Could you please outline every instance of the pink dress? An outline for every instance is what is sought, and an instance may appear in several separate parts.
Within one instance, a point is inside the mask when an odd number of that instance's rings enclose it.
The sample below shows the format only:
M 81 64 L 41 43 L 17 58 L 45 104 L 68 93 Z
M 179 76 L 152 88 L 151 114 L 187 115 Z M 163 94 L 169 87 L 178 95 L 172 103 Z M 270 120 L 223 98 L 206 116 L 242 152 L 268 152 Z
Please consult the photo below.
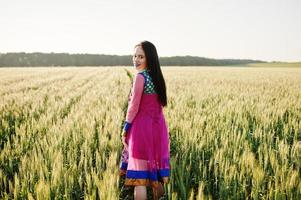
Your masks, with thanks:
M 125 175 L 125 186 L 136 185 L 143 185 L 157 187 L 159 182 L 166 183 L 169 181 L 170 171 L 170 145 L 168 129 L 163 112 L 163 108 L 158 99 L 158 97 L 155 91 L 154 86 L 148 71 L 146 70 L 138 73 L 135 77 L 129 100 L 129 104 L 127 112 L 126 121 L 124 129 L 127 133 L 126 139 L 128 146 L 128 150 L 123 149 L 120 167 L 120 175 Z

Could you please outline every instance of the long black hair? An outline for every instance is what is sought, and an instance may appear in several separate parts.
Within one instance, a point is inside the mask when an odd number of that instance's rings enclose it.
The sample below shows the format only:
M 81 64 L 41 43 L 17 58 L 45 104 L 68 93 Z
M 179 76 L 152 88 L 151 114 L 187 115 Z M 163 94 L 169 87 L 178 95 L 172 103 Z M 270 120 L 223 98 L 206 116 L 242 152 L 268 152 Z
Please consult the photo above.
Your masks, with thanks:
M 137 46 L 141 45 L 146 57 L 147 67 L 148 70 L 150 71 L 150 75 L 153 81 L 155 88 L 156 91 L 158 95 L 159 100 L 162 105 L 163 106 L 167 106 L 167 105 L 166 84 L 161 70 L 160 65 L 159 59 L 156 48 L 151 42 L 147 41 L 143 41 L 136 45 Z

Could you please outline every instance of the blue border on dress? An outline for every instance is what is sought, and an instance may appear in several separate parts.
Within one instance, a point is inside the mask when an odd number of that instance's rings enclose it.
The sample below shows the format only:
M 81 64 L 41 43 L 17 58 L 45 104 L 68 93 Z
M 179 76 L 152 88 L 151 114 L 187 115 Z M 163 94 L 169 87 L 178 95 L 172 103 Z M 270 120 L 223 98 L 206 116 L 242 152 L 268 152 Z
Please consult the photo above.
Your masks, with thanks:
M 123 170 L 127 170 L 128 163 L 122 162 L 121 165 L 120 169 Z
M 170 176 L 170 170 L 168 169 L 161 169 L 154 172 L 146 171 L 145 171 L 127 170 L 126 177 L 126 178 L 135 179 L 150 179 L 154 181 L 158 181 L 158 177 L 166 177 Z

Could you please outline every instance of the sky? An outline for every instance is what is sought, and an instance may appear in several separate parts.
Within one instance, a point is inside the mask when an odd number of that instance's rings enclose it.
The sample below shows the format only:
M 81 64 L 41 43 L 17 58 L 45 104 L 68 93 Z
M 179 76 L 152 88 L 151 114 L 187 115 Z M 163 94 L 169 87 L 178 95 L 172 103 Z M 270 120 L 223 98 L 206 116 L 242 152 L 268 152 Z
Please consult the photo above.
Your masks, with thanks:
M 135 44 L 143 40 L 148 40 L 156 46 L 159 56 L 196 56 L 220 59 L 226 58 L 241 59 L 252 59 L 268 61 L 286 61 L 290 62 L 301 61 L 301 0 L 295 0 L 153 0 L 25 0 L 0 0 L 0 53 L 15 52 L 29 52 L 84 53 L 122 55 L 132 55 Z

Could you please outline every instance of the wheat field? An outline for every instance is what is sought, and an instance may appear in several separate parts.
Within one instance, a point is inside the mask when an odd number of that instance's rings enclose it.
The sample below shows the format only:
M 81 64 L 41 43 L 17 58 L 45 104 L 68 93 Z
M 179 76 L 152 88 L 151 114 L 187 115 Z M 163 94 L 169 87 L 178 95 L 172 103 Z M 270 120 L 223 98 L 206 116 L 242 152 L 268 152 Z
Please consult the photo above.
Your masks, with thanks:
M 163 111 L 168 125 L 171 144 L 171 174 L 170 181 L 165 187 L 166 194 L 163 199 L 301 199 L 301 68 L 211 67 L 162 67 L 167 87 L 168 105 Z M 131 76 L 136 72 L 132 67 L 72 67 L 0 68 L 0 199 L 133 199 L 133 189 L 123 187 L 123 178 L 119 176 L 119 168 L 122 146 L 120 135 L 127 106 L 127 99 L 131 85 Z M 149 200 L 152 194 L 148 189 Z

